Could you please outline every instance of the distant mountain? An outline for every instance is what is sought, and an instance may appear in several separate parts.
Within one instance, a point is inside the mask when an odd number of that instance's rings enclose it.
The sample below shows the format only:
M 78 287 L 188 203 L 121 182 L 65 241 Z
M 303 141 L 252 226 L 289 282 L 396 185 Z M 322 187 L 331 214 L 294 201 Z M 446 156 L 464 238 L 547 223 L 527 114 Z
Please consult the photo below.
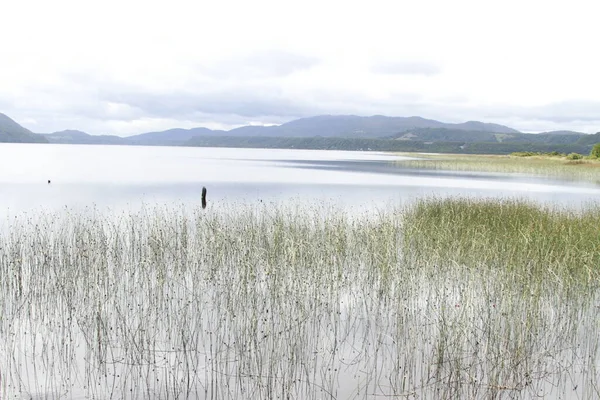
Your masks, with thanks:
M 492 132 L 495 133 L 521 133 L 514 129 L 502 125 L 491 123 L 485 123 L 477 121 L 468 121 L 468 122 L 456 124 L 445 124 L 448 125 L 453 125 L 451 128 L 467 130 L 468 131 Z
M 585 138 L 592 135 L 581 133 L 562 133 L 561 131 L 533 134 L 504 135 L 501 141 L 505 143 L 533 143 L 554 145 L 565 144 L 580 144 L 580 141 Z
M 539 134 L 554 135 L 585 135 L 585 133 L 573 131 L 565 130 L 560 130 L 558 131 L 554 131 L 542 132 Z
M 4 114 L 0 113 L 0 142 L 25 143 L 47 143 L 47 140 L 43 136 L 33 133 L 20 125 Z
M 419 152 L 476 154 L 509 154 L 513 152 L 523 152 L 527 151 L 540 152 L 551 152 L 589 154 L 592 148 L 592 144 L 564 144 L 487 142 L 433 141 L 355 138 L 317 137 L 256 137 L 207 136 L 192 138 L 187 146 L 214 147 L 261 148 L 307 149 L 378 151 Z M 600 137 L 596 138 L 600 142 Z
M 501 125 L 471 121 L 459 124 L 453 124 L 417 117 L 394 117 L 378 116 L 364 117 L 349 115 L 336 116 L 328 115 L 298 119 L 276 126 L 246 126 L 226 131 L 214 131 L 206 128 L 182 129 L 175 129 L 159 132 L 146 133 L 126 138 L 127 143 L 148 145 L 165 144 L 180 144 L 196 137 L 218 136 L 237 137 L 294 137 L 298 138 L 315 137 L 364 138 L 380 138 L 395 137 L 402 133 L 412 131 L 416 129 L 445 129 L 464 132 L 473 132 L 473 136 L 478 132 L 492 133 L 519 134 L 517 130 Z
M 597 143 L 600 143 L 600 132 L 595 133 L 597 134 L 585 134 L 579 137 L 577 143 L 583 145 L 593 145 Z
M 280 132 L 280 126 L 245 126 L 236 128 L 226 132 L 223 134 L 225 135 L 233 137 L 260 136 L 267 137 L 278 136 L 277 132 Z
M 242 137 L 280 137 L 297 138 L 320 137 L 355 138 L 395 138 L 408 139 L 416 132 L 426 140 L 436 140 L 437 134 L 432 130 L 441 129 L 441 136 L 454 140 L 476 141 L 487 140 L 493 137 L 493 133 L 510 134 L 519 134 L 517 130 L 501 125 L 472 121 L 459 124 L 451 124 L 420 117 L 388 117 L 379 115 L 368 117 L 349 115 L 323 115 L 299 119 L 276 126 L 245 126 L 228 131 L 216 130 L 201 127 L 189 129 L 173 129 L 162 131 L 145 133 L 123 138 L 109 135 L 90 135 L 82 131 L 68 130 L 38 136 L 21 127 L 7 117 L 3 116 L 14 125 L 13 130 L 19 128 L 31 138 L 52 143 L 75 144 L 120 144 L 143 145 L 183 145 L 193 138 L 213 136 Z M 17 141 L 16 137 L 7 137 L 5 141 Z
M 469 131 L 462 129 L 434 128 L 423 128 L 419 129 L 414 129 L 391 137 L 396 140 L 413 141 L 438 142 L 488 143 L 521 144 L 556 145 L 586 145 L 593 144 L 600 141 L 600 134 L 592 135 L 578 132 L 568 131 L 555 131 L 535 134 L 519 133 L 497 133 L 481 131 Z
M 125 144 L 124 138 L 110 135 L 93 135 L 77 130 L 63 130 L 65 131 L 56 132 L 49 134 L 42 134 L 47 139 L 49 143 L 66 144 Z
M 51 137 L 56 139 L 61 138 L 79 139 L 83 139 L 87 138 L 91 135 L 79 130 L 64 130 L 62 131 L 56 132 L 49 134 L 45 135 L 48 137 Z
M 505 126 L 472 121 L 459 124 L 444 123 L 439 121 L 416 117 L 388 117 L 379 115 L 368 117 L 363 117 L 350 115 L 342 116 L 324 115 L 299 119 L 278 126 L 266 127 L 246 127 L 234 129 L 227 132 L 227 136 L 249 135 L 254 136 L 303 137 L 312 137 L 317 136 L 326 137 L 371 138 L 391 137 L 412 130 L 426 128 L 436 128 L 457 129 L 467 131 L 476 131 L 500 133 L 520 133 L 513 129 Z
M 512 136 L 509 134 L 497 133 L 484 131 L 469 130 L 454 128 L 420 128 L 406 131 L 391 137 L 392 138 L 397 140 L 414 141 L 432 141 L 455 142 L 498 142 L 500 137 Z
M 178 129 L 145 133 L 127 137 L 104 135 L 91 135 L 81 131 L 69 130 L 47 134 L 34 134 L 3 114 L 0 114 L 0 141 L 23 142 L 42 142 L 72 144 L 99 144 L 187 146 L 291 148 L 402 151 L 416 151 L 506 154 L 515 151 L 551 151 L 588 153 L 594 144 L 600 142 L 600 133 L 593 135 L 570 131 L 556 131 L 533 134 L 522 133 L 507 126 L 476 121 L 452 124 L 419 117 L 388 117 L 379 115 L 367 117 L 348 115 L 324 115 L 294 120 L 277 126 L 245 126 L 227 131 L 204 128 Z
M 184 129 L 172 129 L 164 131 L 146 133 L 123 138 L 126 144 L 151 145 L 173 145 L 182 144 L 195 137 L 202 136 L 216 136 L 225 133 L 225 131 L 213 130 L 201 127 L 200 128 Z

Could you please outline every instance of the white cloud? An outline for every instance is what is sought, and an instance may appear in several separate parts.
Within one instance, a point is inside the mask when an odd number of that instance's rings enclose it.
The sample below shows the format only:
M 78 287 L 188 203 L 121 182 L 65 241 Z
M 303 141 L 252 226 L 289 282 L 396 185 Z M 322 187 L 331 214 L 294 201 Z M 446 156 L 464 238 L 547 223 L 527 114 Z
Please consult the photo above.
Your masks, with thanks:
M 399 75 L 427 75 L 425 76 L 435 75 L 441 72 L 440 67 L 433 63 L 414 61 L 399 61 L 401 62 L 384 63 L 376 65 L 371 70 L 376 73 Z
M 455 122 L 474 120 L 511 124 L 521 130 L 578 129 L 593 133 L 600 130 L 600 118 L 594 117 L 595 106 L 600 103 L 600 55 L 596 50 L 596 19 L 600 6 L 586 0 L 564 2 L 539 0 L 494 2 L 474 0 L 372 1 L 311 0 L 288 2 L 270 0 L 210 2 L 206 1 L 76 0 L 22 0 L 3 3 L 0 30 L 0 110 L 36 132 L 75 128 L 94 133 L 132 134 L 155 129 L 196 126 L 231 127 L 248 122 L 278 123 L 296 117 L 321 113 L 415 115 Z

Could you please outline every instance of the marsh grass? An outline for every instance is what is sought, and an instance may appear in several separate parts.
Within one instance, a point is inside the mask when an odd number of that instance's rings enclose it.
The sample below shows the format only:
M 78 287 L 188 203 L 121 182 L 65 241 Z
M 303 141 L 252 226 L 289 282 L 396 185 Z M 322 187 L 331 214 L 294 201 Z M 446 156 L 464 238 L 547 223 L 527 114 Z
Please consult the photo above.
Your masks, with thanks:
M 598 298 L 593 280 L 598 262 L 593 249 L 593 224 L 597 224 L 598 210 L 580 216 L 518 203 L 443 201 L 432 199 L 401 208 L 354 216 L 330 206 L 241 206 L 209 212 L 156 206 L 119 214 L 68 211 L 10 219 L 0 238 L 0 301 L 2 316 L 0 327 L 1 398 L 53 398 L 212 399 L 231 398 L 296 399 L 397 398 L 564 398 L 567 394 L 586 399 L 598 398 L 599 327 L 596 321 Z M 533 242 L 526 246 L 510 235 L 532 225 L 540 234 L 524 231 Z M 540 244 L 553 251 L 535 251 L 534 244 Z M 530 261 L 533 273 L 524 273 Z
M 551 177 L 562 179 L 584 181 L 600 184 L 600 160 L 584 159 L 571 160 L 566 157 L 534 156 L 528 157 L 521 157 L 505 155 L 470 155 L 448 154 L 419 154 L 419 159 L 396 161 L 397 165 L 406 167 L 437 170 L 512 173 Z M 415 154 L 405 154 L 413 157 Z
M 459 264 L 475 268 L 486 268 L 492 272 L 500 270 L 512 271 L 537 281 L 556 279 L 558 283 L 572 280 L 580 283 L 595 284 L 600 276 L 600 213 L 598 207 L 591 206 L 579 211 L 541 206 L 522 200 L 431 199 L 418 201 L 406 215 L 405 246 L 416 262 L 421 259 L 440 264 Z

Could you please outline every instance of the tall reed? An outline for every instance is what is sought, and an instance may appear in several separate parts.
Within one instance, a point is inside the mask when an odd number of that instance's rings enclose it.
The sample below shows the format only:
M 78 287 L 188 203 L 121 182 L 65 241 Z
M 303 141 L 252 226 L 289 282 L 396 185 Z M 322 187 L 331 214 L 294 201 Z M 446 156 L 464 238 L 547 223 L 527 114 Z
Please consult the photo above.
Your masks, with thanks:
M 581 213 L 546 209 L 526 203 L 429 199 L 405 208 L 390 208 L 362 215 L 352 215 L 333 206 L 270 205 L 201 210 L 157 206 L 118 214 L 87 210 L 22 216 L 9 221 L 0 235 L 0 369 L 2 398 L 68 398 L 75 397 L 148 399 L 287 398 L 309 399 L 326 398 L 416 397 L 438 399 L 471 398 L 561 397 L 574 394 L 585 399 L 598 398 L 599 331 L 596 321 L 598 294 L 596 286 L 598 207 Z

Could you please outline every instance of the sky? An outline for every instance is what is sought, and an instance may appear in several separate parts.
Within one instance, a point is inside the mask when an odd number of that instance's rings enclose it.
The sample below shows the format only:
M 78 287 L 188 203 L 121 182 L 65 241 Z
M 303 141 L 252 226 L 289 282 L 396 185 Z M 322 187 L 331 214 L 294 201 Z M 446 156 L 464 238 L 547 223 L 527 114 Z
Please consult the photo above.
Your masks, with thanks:
M 208 127 L 214 129 L 229 129 L 244 125 L 279 124 L 302 117 L 325 114 L 420 116 L 447 122 L 483 121 L 503 124 L 525 132 L 572 130 L 590 133 L 600 132 L 600 52 L 598 48 L 600 3 L 592 0 L 495 0 L 362 0 L 310 0 L 296 1 L 274 0 L 168 0 L 7 0 L 2 2 L 0 21 L 0 111 L 37 134 L 75 128 L 92 134 L 128 135 L 174 128 Z

